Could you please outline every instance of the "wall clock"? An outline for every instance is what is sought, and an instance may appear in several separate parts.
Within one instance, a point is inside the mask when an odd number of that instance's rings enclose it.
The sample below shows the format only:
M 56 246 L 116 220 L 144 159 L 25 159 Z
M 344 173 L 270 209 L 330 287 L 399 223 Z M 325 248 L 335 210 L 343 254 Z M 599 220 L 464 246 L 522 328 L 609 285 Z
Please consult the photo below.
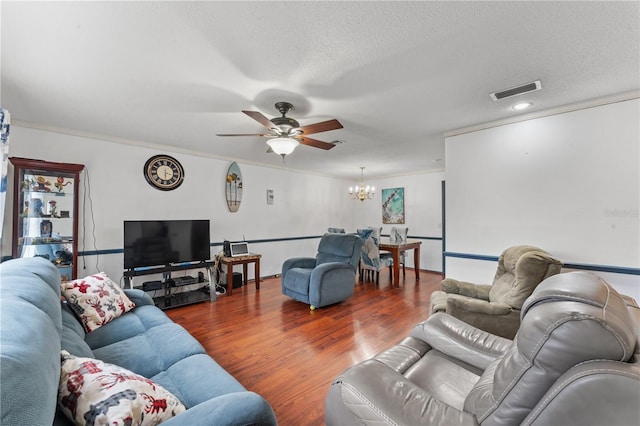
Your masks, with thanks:
M 144 177 L 151 186 L 157 189 L 165 191 L 173 190 L 179 187 L 182 183 L 184 179 L 184 169 L 178 160 L 170 156 L 162 154 L 153 156 L 146 161 L 143 171 Z

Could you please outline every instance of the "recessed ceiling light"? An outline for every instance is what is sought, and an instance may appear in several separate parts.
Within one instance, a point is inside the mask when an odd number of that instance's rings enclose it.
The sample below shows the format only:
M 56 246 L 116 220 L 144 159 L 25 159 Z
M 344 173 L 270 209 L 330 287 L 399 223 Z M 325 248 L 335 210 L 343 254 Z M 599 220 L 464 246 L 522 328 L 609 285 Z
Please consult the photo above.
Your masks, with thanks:
M 534 104 L 530 102 L 522 102 L 524 103 L 519 103 L 513 106 L 513 109 L 516 110 L 523 110 L 528 108 L 532 106 Z

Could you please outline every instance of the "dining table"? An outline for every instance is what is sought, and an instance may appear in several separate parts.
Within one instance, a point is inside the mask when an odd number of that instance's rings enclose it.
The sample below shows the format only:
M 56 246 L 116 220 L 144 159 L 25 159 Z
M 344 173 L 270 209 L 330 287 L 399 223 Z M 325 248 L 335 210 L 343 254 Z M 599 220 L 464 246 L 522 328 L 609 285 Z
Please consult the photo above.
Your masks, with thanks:
M 408 240 L 401 242 L 392 241 L 388 238 L 381 238 L 379 244 L 379 251 L 387 251 L 392 253 L 393 261 L 393 276 L 392 285 L 399 288 L 400 260 L 400 254 L 409 250 L 414 250 L 414 268 L 416 281 L 420 281 L 420 247 L 422 242 L 418 240 Z

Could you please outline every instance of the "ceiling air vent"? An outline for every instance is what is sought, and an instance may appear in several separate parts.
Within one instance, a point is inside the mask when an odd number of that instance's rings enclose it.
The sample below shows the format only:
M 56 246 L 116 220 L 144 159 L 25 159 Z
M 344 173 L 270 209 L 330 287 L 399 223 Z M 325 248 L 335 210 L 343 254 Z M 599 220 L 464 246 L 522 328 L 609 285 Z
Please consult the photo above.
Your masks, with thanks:
M 496 101 L 514 96 L 539 90 L 541 90 L 541 84 L 540 80 L 536 80 L 536 81 L 515 87 L 498 92 L 491 93 L 490 96 L 494 101 Z

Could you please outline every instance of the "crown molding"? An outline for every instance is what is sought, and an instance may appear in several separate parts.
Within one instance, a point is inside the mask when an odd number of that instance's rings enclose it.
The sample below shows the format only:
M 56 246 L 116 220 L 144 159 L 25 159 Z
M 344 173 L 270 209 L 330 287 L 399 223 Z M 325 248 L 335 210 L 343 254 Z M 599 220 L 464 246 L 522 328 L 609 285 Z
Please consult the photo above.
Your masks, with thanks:
M 499 120 L 477 124 L 454 130 L 445 132 L 443 136 L 445 138 L 497 127 L 530 120 L 540 118 L 576 111 L 640 98 L 640 89 L 632 91 L 595 99 L 534 112 L 515 116 Z

